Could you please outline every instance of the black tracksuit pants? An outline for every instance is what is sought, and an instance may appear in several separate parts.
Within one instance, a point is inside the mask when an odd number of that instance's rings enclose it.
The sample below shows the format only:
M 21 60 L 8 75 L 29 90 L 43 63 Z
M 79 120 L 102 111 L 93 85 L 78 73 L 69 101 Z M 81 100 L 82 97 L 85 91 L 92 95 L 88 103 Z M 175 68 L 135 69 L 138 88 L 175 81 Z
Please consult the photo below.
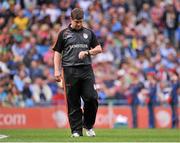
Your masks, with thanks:
M 78 66 L 68 67 L 64 67 L 64 76 L 66 88 L 67 103 L 68 109 L 68 116 L 71 129 L 71 133 L 78 132 L 81 136 L 82 134 L 82 129 L 83 127 L 87 129 L 88 129 L 92 128 L 95 122 L 97 110 L 98 108 L 98 103 L 97 98 L 98 100 L 98 95 L 95 89 L 95 80 L 93 71 L 91 66 L 89 65 L 87 66 Z M 84 103 L 83 111 L 82 112 L 81 105 L 81 98 L 83 99 Z

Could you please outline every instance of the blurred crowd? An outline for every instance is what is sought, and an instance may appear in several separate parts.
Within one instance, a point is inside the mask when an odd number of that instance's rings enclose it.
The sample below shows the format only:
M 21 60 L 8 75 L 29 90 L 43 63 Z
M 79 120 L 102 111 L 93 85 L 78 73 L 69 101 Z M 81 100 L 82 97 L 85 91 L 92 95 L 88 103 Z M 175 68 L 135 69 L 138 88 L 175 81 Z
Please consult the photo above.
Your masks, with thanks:
M 64 103 L 64 93 L 62 88 L 55 82 L 53 74 L 53 52 L 51 48 L 57 37 L 58 32 L 67 26 L 70 21 L 70 12 L 75 7 L 80 7 L 84 9 L 85 15 L 84 26 L 92 29 L 98 38 L 103 48 L 103 53 L 93 57 L 93 66 L 96 78 L 96 87 L 98 91 L 100 104 L 105 104 L 110 100 L 114 101 L 118 104 L 145 104 L 149 105 L 166 103 L 176 105 L 180 102 L 180 90 L 179 86 L 180 72 L 180 55 L 179 51 L 180 47 L 180 0 L 88 0 L 0 0 L 0 106 L 7 107 L 31 107 L 39 105 L 44 106 Z

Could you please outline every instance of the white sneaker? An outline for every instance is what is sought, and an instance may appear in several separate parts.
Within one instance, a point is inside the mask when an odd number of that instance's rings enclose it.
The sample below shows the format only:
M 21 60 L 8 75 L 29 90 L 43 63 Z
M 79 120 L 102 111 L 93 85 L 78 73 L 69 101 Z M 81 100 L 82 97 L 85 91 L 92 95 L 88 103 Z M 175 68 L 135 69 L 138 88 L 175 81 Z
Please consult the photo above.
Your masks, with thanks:
M 76 132 L 72 134 L 71 137 L 80 137 L 79 133 L 76 133 Z
M 96 135 L 93 129 L 86 129 L 86 135 L 90 137 L 95 137 Z

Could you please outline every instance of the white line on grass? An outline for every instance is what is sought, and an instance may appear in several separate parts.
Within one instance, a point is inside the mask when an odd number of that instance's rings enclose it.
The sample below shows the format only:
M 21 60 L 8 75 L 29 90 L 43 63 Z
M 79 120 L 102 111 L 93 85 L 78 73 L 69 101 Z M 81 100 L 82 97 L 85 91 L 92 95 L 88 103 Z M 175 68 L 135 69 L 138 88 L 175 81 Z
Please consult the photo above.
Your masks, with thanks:
M 100 143 L 158 143 L 156 142 L 97 142 Z M 30 143 L 58 143 L 56 142 L 29 142 L 30 141 L 27 142 L 13 142 L 13 143 L 29 143 L 28 142 Z M 98 143 L 96 142 L 79 142 L 82 143 Z M 168 142 L 157 142 L 160 143 L 170 143 Z M 4 143 L 12 143 L 12 142 L 3 142 Z M 67 143 L 65 142 L 57 142 L 60 143 Z M 76 143 L 74 142 L 66 142 L 69 143 Z M 178 142 L 170 142 L 173 143 L 180 143 Z
M 9 136 L 5 135 L 0 135 L 0 139 L 7 138 Z

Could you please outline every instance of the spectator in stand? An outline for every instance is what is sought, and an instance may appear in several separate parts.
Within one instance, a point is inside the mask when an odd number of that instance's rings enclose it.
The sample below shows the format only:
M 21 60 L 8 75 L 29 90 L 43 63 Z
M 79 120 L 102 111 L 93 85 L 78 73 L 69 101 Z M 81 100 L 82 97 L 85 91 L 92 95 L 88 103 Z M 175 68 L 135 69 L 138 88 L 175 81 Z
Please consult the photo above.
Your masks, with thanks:
M 0 107 L 3 106 L 3 102 L 7 99 L 7 92 L 5 90 L 3 85 L 1 85 L 2 81 L 0 84 Z M 0 77 L 0 80 L 4 80 L 2 78 L 4 77 Z M 0 76 L 2 76 L 1 74 Z
M 178 91 L 180 87 L 179 77 L 178 76 L 177 72 L 176 72 L 173 70 L 169 72 L 169 76 L 171 81 L 171 86 L 172 88 L 169 99 L 168 100 L 169 103 L 171 107 L 172 113 L 172 126 L 170 127 L 174 128 L 177 128 L 179 124 L 178 113 Z
M 34 105 L 34 101 L 32 96 L 32 92 L 30 88 L 31 88 L 31 82 L 32 82 L 30 78 L 28 77 L 27 76 L 24 80 L 24 85 L 22 93 L 23 98 L 22 96 L 25 106 L 26 107 L 33 107 Z
M 139 21 L 143 18 L 145 17 L 149 19 L 151 18 L 150 15 L 150 7 L 148 3 L 144 3 L 142 7 L 142 11 L 141 9 L 137 16 L 137 20 Z
M 134 4 L 137 12 L 139 13 L 140 9 L 141 10 L 144 3 L 147 3 L 151 6 L 153 6 L 154 2 L 154 0 L 134 0 L 133 3 L 134 1 L 133 5 Z
M 29 68 L 31 80 L 32 78 L 33 80 L 37 78 L 37 77 L 41 77 L 43 73 L 43 67 L 39 66 L 41 65 L 41 62 L 36 59 L 34 59 L 31 63 L 30 70 Z
M 24 107 L 24 102 L 22 97 L 22 93 L 19 91 L 15 85 L 13 85 L 13 86 L 10 90 L 10 94 L 8 95 L 10 100 L 9 99 L 11 106 Z
M 140 22 L 137 26 L 137 30 L 141 36 L 147 38 L 145 37 L 151 36 L 155 33 L 153 33 L 153 28 L 151 24 L 148 20 L 149 20 L 147 16 L 146 18 L 146 14 L 144 17 L 143 16 Z
M 161 26 L 163 26 L 162 19 L 163 14 L 164 10 L 164 6 L 163 8 L 161 0 L 156 0 L 155 3 L 155 4 L 156 5 L 152 6 L 150 14 L 151 14 L 151 17 L 153 24 L 156 28 L 160 28 L 162 30 L 163 27 Z
M 157 78 L 156 82 L 157 92 L 157 98 L 160 104 L 164 104 L 169 93 L 172 87 L 169 75 L 168 70 L 174 68 L 179 72 L 178 66 L 179 62 L 179 54 L 178 50 L 179 46 L 179 13 L 180 7 L 179 0 L 168 1 L 156 0 L 136 0 L 132 1 L 118 0 L 102 0 L 98 1 L 82 0 L 70 0 L 66 1 L 52 0 L 32 0 L 34 1 L 22 0 L 15 1 L 9 0 L 0 0 L 0 67 L 5 75 L 10 75 L 16 77 L 21 73 L 22 69 L 18 68 L 20 64 L 25 66 L 23 70 L 30 76 L 31 83 L 24 82 L 24 88 L 27 84 L 27 88 L 33 84 L 37 77 L 44 75 L 53 95 L 59 92 L 57 88 L 57 84 L 51 84 L 53 79 L 52 74 L 53 72 L 51 52 L 49 52 L 49 48 L 56 40 L 56 36 L 59 30 L 65 28 L 69 22 L 71 9 L 75 7 L 80 7 L 84 9 L 85 13 L 85 19 L 84 23 L 85 27 L 90 28 L 94 31 L 99 41 L 104 46 L 104 52 L 93 59 L 95 74 L 97 80 L 100 85 L 99 93 L 104 103 L 108 99 L 115 99 L 120 104 L 127 104 L 126 94 L 128 90 L 132 91 L 134 87 L 131 84 L 131 76 L 129 71 L 135 64 L 138 71 L 137 77 L 141 83 L 146 84 L 146 77 L 145 73 L 150 70 L 157 71 Z M 0 83 L 10 82 L 9 86 L 6 84 L 2 85 L 8 98 L 0 97 L 3 106 L 18 106 L 18 104 L 10 104 L 10 90 L 8 90 L 15 82 L 7 76 Z M 23 95 L 23 101 L 27 107 L 35 106 L 33 97 L 30 93 L 25 91 L 25 95 Z M 119 76 L 117 71 L 125 71 L 127 76 Z M 146 88 L 139 93 L 147 94 Z M 27 99 L 31 102 L 26 104 Z M 158 95 L 163 95 L 161 99 Z M 13 24 L 16 18 L 16 24 Z M 19 93 L 23 94 L 24 90 Z M 124 66 L 118 66 L 122 64 Z M 162 84 L 163 80 L 164 88 Z
M 16 27 L 17 26 L 18 29 L 21 30 L 26 30 L 28 27 L 29 19 L 26 17 L 25 17 L 22 9 L 20 9 L 19 11 L 18 9 L 17 15 L 14 19 L 14 23 Z
M 163 20 L 164 24 L 165 22 L 165 30 L 166 34 L 169 39 L 171 43 L 175 44 L 175 30 L 177 29 L 178 25 L 178 14 L 173 4 L 172 3 L 168 3 L 165 8 L 163 18 L 162 16 Z
M 39 105 L 43 104 L 41 105 L 46 105 L 46 103 L 49 104 L 51 103 L 52 96 L 52 92 L 50 88 L 47 84 L 43 78 L 44 77 L 37 77 L 34 81 L 31 87 L 32 96 L 34 100 L 35 104 Z
M 5 9 L 3 8 L 4 9 L 0 9 L 0 29 L 4 29 L 2 28 L 6 27 L 6 26 L 8 22 L 8 18 L 9 20 L 7 13 Z
M 131 84 L 130 82 L 129 89 L 128 88 L 129 92 L 128 94 L 127 92 L 128 96 L 128 101 L 131 106 L 132 118 L 132 124 L 133 128 L 137 128 L 138 126 L 137 111 L 137 110 L 139 103 L 138 94 L 141 90 L 143 88 L 143 84 L 141 83 L 137 77 L 138 72 L 137 69 L 131 69 L 129 72 L 130 76 Z
M 156 100 L 157 96 L 156 93 L 157 95 L 157 87 L 156 83 L 155 74 L 154 72 L 150 72 L 148 73 L 147 74 L 147 85 L 146 85 L 149 92 L 149 97 L 147 107 L 148 105 L 148 109 L 149 115 L 148 114 L 149 120 L 149 128 L 154 128 L 156 127 L 155 122 L 155 113 L 154 108 L 156 104 Z

